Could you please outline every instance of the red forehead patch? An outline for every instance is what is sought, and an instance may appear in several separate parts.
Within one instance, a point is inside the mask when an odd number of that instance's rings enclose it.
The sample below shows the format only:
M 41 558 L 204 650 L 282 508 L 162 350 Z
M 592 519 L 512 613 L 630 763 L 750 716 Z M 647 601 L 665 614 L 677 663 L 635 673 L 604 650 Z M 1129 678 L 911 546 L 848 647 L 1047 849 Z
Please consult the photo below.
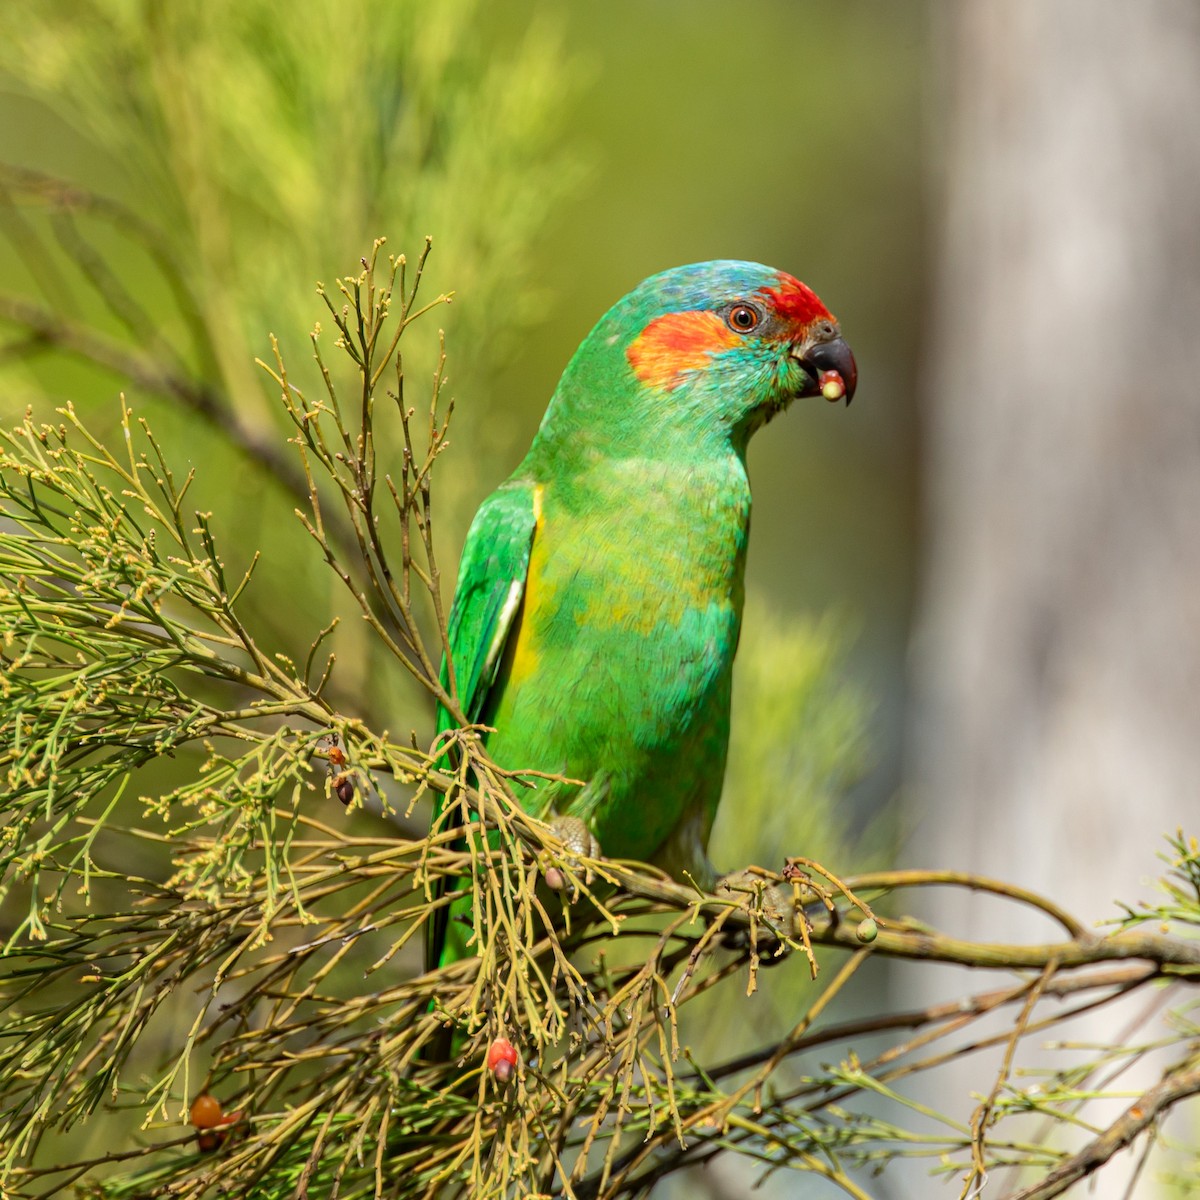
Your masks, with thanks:
M 778 286 L 762 290 L 765 297 L 769 297 L 774 308 L 780 317 L 804 326 L 819 318 L 832 319 L 831 315 L 814 292 L 804 284 L 785 272 L 778 272 Z
M 658 388 L 671 389 L 681 384 L 683 371 L 706 368 L 711 355 L 737 345 L 742 339 L 726 325 L 722 316 L 710 311 L 686 311 L 666 314 L 651 321 L 627 349 L 626 356 L 636 376 L 643 382 Z

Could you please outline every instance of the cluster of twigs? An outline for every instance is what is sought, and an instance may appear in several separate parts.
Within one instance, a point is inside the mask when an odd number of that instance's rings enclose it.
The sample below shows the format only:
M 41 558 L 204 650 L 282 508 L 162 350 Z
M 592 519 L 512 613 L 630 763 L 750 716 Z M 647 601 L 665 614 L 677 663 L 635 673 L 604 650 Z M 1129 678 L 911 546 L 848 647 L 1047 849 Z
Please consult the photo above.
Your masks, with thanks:
M 148 427 L 123 405 L 119 452 L 102 443 L 69 407 L 55 425 L 27 418 L 0 441 L 4 812 L 0 835 L 0 1001 L 0 1185 L 17 1197 L 51 1196 L 73 1182 L 98 1195 L 202 1197 L 217 1183 L 230 1195 L 343 1197 L 538 1194 L 602 1197 L 642 1194 L 665 1175 L 732 1149 L 775 1169 L 809 1169 L 857 1198 L 870 1196 L 864 1178 L 896 1155 L 928 1154 L 964 1172 L 964 1197 L 1005 1164 L 1042 1174 L 1018 1196 L 1056 1196 L 1200 1090 L 1200 1040 L 1180 1016 L 1164 1080 L 1075 1153 L 1001 1129 L 1030 1111 L 1068 1122 L 1097 1090 L 1100 1066 L 1021 1089 L 1013 1072 L 1018 1047 L 1080 1014 L 1163 980 L 1193 986 L 1200 975 L 1200 944 L 1145 922 L 1200 925 L 1200 856 L 1194 843 L 1176 839 L 1164 906 L 1132 911 L 1118 930 L 1101 937 L 1046 900 L 994 882 L 933 872 L 886 872 L 840 880 L 807 859 L 757 874 L 739 891 L 710 896 L 639 865 L 575 857 L 519 806 L 522 779 L 488 761 L 479 729 L 465 725 L 428 750 L 371 728 L 332 702 L 338 630 L 317 631 L 303 664 L 265 648 L 238 615 L 259 555 L 234 565 Z M 454 713 L 453 675 L 438 675 L 447 635 L 432 529 L 431 478 L 448 441 L 441 364 L 422 415 L 406 403 L 401 339 L 438 302 L 418 304 L 424 253 L 412 269 L 377 246 L 327 306 L 355 380 L 352 400 L 313 333 L 324 393 L 309 398 L 292 386 L 281 355 L 271 367 L 309 493 L 299 519 L 391 658 Z M 793 1027 L 762 1052 L 701 1063 L 689 1049 L 685 1008 L 718 987 L 730 995 L 758 987 L 760 968 L 791 950 L 817 972 L 823 946 L 832 978 L 799 994 Z M 897 890 L 949 883 L 991 891 L 1057 921 L 1064 937 L 1046 945 L 986 945 L 958 940 L 893 914 Z M 834 1019 L 865 963 L 875 954 L 1008 970 L 1010 984 L 919 1010 Z M 902 1128 L 902 1081 L 990 1043 L 1003 1050 L 1002 1066 L 969 1125 L 940 1117 L 932 1134 Z M 467 889 L 472 896 L 476 956 L 426 974 L 413 961 L 427 924 Z M 436 790 L 457 820 L 423 838 L 402 838 L 386 820 Z M 126 1140 L 100 1156 L 64 1155 L 56 1133 L 102 1118 Z M 187 1124 L 188 1103 L 200 1090 L 217 1094 L 231 1116 L 226 1133 L 201 1145 Z M 509 1080 L 487 1069 L 486 1051 L 501 1038 L 520 1058 Z M 333 817 L 340 802 L 379 814 L 365 836 Z M 402 449 L 394 473 L 378 466 L 384 424 Z M 1015 1017 L 1000 1033 L 973 1034 L 981 1017 L 1006 1010 Z M 552 894 L 538 880 L 552 863 L 569 885 Z M 456 1049 L 440 1059 L 432 1052 L 449 1026 Z M 861 1045 L 890 1036 L 869 1058 Z M 344 533 L 330 538 L 331 509 Z

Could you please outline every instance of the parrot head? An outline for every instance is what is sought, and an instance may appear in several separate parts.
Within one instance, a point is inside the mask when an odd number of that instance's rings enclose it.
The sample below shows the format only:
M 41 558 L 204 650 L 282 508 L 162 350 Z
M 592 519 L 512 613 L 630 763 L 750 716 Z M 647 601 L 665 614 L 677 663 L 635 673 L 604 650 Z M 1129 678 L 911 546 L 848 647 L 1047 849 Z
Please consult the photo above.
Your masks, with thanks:
M 753 263 L 723 261 L 680 267 L 649 278 L 616 307 L 649 308 L 652 314 L 624 349 L 631 368 L 641 382 L 669 393 L 690 383 L 715 384 L 717 388 L 741 392 L 743 402 L 735 410 L 764 408 L 769 415 L 796 397 L 835 393 L 831 398 L 851 400 L 856 384 L 856 364 L 834 318 L 813 291 L 788 274 Z
M 728 260 L 678 267 L 648 278 L 609 310 L 581 345 L 563 377 L 543 425 L 542 436 L 552 438 L 569 412 L 573 430 L 603 428 L 614 444 L 635 437 L 639 442 L 668 431 L 694 437 L 719 436 L 743 447 L 750 434 L 801 396 L 852 400 L 857 382 L 856 363 L 835 319 L 814 292 L 789 274 L 755 263 Z

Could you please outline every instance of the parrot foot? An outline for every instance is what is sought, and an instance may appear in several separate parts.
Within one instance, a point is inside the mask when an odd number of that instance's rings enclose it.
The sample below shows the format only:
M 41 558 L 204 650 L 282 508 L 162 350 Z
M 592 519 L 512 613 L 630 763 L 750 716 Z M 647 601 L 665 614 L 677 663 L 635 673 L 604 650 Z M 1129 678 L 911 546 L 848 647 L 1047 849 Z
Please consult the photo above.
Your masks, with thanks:
M 714 890 L 717 896 L 735 898 L 758 918 L 753 936 L 750 929 L 741 928 L 728 931 L 723 935 L 722 944 L 729 948 L 743 950 L 750 947 L 753 941 L 764 965 L 769 965 L 782 961 L 788 951 L 787 945 L 769 926 L 774 927 L 789 936 L 794 933 L 796 917 L 792 886 L 788 883 L 771 881 L 751 868 L 730 873 L 719 880 Z
M 578 817 L 566 816 L 555 816 L 549 823 L 552 831 L 569 852 L 583 857 L 594 858 L 602 857 L 599 842 L 586 823 Z M 551 865 L 544 870 L 544 878 L 547 886 L 553 891 L 562 891 L 568 887 L 567 875 L 557 866 Z M 590 885 L 594 876 L 590 869 L 585 871 L 584 882 Z

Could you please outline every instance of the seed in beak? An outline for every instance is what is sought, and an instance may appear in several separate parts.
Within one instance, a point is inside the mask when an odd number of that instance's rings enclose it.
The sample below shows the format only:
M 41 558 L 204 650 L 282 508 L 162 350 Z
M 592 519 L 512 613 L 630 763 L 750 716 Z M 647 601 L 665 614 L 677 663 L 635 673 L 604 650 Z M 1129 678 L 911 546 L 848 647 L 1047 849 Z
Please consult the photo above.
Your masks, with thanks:
M 843 398 L 846 392 L 846 387 L 842 376 L 837 371 L 829 370 L 821 372 L 818 381 L 821 393 L 825 399 L 831 402 L 835 402 Z

